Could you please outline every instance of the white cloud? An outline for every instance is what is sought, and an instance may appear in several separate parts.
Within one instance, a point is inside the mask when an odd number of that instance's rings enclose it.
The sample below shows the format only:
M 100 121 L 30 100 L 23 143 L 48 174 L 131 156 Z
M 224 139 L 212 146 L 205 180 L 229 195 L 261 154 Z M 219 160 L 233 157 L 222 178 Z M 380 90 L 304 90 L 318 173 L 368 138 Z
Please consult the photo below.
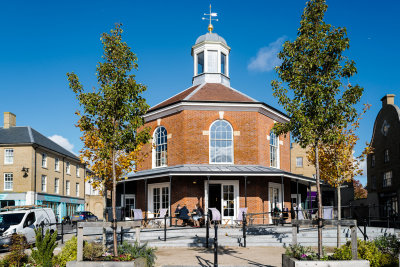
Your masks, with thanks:
M 68 139 L 64 138 L 63 136 L 57 135 L 56 134 L 47 138 L 51 139 L 54 142 L 71 152 L 74 153 L 73 151 L 74 145 L 70 143 Z
M 268 46 L 260 48 L 258 52 L 256 57 L 251 58 L 250 62 L 248 65 L 248 70 L 255 71 L 263 72 L 267 72 L 273 70 L 276 66 L 280 65 L 281 61 L 278 59 L 277 55 L 281 49 L 283 43 L 286 38 L 286 36 L 282 36 L 275 41 L 269 44 Z

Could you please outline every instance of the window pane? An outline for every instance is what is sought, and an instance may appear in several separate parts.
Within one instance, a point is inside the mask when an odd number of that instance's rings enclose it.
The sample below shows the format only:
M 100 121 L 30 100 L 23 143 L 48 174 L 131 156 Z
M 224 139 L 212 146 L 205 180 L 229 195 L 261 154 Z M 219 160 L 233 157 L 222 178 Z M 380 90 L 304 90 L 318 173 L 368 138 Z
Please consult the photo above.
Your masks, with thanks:
M 218 64 L 217 60 L 218 56 L 218 51 L 208 51 L 208 72 L 211 73 L 217 73 L 218 71 Z
M 197 54 L 197 59 L 198 65 L 197 74 L 200 74 L 204 72 L 204 52 L 200 52 L 202 53 Z
M 210 162 L 215 163 L 233 163 L 233 150 L 232 146 L 233 140 L 233 133 L 232 129 L 230 125 L 227 121 L 222 120 L 218 120 L 213 123 L 210 129 Z
M 222 74 L 226 74 L 225 66 L 226 64 L 226 55 L 222 53 L 221 54 L 221 72 Z

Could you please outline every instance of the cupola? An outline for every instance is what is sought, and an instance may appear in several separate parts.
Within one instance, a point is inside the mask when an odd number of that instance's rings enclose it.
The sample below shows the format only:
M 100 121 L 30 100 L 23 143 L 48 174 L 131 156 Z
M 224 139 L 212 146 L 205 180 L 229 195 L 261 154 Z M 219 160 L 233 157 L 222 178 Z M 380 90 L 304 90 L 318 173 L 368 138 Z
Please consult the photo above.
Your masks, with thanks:
M 213 28 L 211 21 L 216 19 L 211 18 L 217 15 L 216 13 L 212 13 L 210 8 L 210 14 L 204 14 L 209 16 L 210 23 L 208 27 L 209 32 L 197 38 L 195 45 L 192 48 L 191 53 L 193 57 L 194 67 L 194 75 L 192 81 L 193 85 L 198 85 L 204 83 L 220 83 L 230 87 L 229 68 L 229 58 L 230 48 L 222 37 L 217 34 L 212 32 Z

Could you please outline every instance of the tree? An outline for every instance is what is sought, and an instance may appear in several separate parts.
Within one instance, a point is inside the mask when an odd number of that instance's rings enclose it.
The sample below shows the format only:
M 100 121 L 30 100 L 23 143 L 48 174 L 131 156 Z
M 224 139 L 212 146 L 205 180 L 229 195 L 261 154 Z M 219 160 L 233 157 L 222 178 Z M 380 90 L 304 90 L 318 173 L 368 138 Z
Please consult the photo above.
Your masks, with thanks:
M 109 33 L 103 33 L 101 38 L 104 52 L 102 57 L 103 61 L 98 64 L 97 69 L 98 88 L 94 88 L 93 91 L 86 92 L 75 73 L 67 73 L 70 88 L 75 92 L 80 105 L 84 108 L 79 121 L 79 126 L 84 132 L 88 134 L 88 138 L 96 138 L 101 146 L 97 146 L 96 158 L 94 159 L 101 169 L 102 162 L 104 163 L 103 167 L 106 174 L 111 173 L 112 179 L 112 198 L 113 226 L 114 255 L 117 255 L 116 214 L 116 185 L 121 174 L 118 170 L 119 162 L 118 160 L 121 153 L 130 153 L 137 150 L 150 139 L 148 127 L 140 130 L 144 123 L 143 116 L 149 108 L 141 94 L 146 90 L 146 86 L 136 82 L 135 75 L 131 73 L 133 69 L 138 70 L 137 58 L 128 45 L 122 41 L 122 24 L 116 24 L 115 28 Z M 111 162 L 111 170 L 107 170 L 107 162 Z M 134 164 L 134 162 L 130 162 L 126 164 Z
M 355 177 L 364 173 L 361 167 L 361 162 L 365 160 L 366 155 L 370 153 L 372 149 L 368 144 L 360 156 L 356 157 L 353 155 L 356 143 L 359 139 L 356 133 L 358 128 L 363 114 L 369 109 L 370 105 L 365 105 L 363 111 L 358 115 L 357 119 L 346 128 L 335 128 L 338 137 L 335 143 L 320 143 L 319 150 L 320 179 L 336 189 L 337 191 L 337 208 L 338 220 L 341 220 L 341 187 L 344 183 L 353 182 Z M 307 157 L 310 162 L 315 162 L 315 148 L 307 151 Z M 337 227 L 337 246 L 340 247 L 340 224 Z
M 356 73 L 355 62 L 344 57 L 343 52 L 349 48 L 349 41 L 345 28 L 336 28 L 324 22 L 324 17 L 327 7 L 325 0 L 309 0 L 304 10 L 298 31 L 296 40 L 284 42 L 282 51 L 277 55 L 282 62 L 276 69 L 280 81 L 276 80 L 272 81 L 273 95 L 278 98 L 278 102 L 282 105 L 291 119 L 288 123 L 277 123 L 274 127 L 275 134 L 283 134 L 291 132 L 294 139 L 304 148 L 310 146 L 315 148 L 316 159 L 313 163 L 316 168 L 316 181 L 318 205 L 318 254 L 322 257 L 322 206 L 320 184 L 319 148 L 321 143 L 327 144 L 335 142 L 339 136 L 335 129 L 345 128 L 347 124 L 353 122 L 357 115 L 356 109 L 352 106 L 357 103 L 362 95 L 363 89 L 359 85 L 354 86 L 342 87 L 343 80 L 347 80 Z
M 363 199 L 367 198 L 368 194 L 368 192 L 363 186 L 360 182 L 359 180 L 353 180 L 354 193 L 354 197 L 356 200 L 359 199 Z

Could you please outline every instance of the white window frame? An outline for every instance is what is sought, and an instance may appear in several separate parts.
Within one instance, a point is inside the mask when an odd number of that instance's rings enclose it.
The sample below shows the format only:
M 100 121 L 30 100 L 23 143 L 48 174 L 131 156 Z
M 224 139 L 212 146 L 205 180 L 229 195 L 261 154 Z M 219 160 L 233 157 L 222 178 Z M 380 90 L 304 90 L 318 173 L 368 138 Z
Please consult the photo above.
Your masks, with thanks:
M 79 166 L 80 165 L 76 165 L 76 177 L 80 177 Z
M 278 207 L 280 207 L 281 212 L 283 208 L 282 205 L 282 204 L 284 197 L 284 186 L 281 185 L 283 184 L 280 184 L 272 182 L 268 182 L 268 208 L 270 213 L 271 211 L 272 213 L 273 209 L 271 201 L 270 189 L 277 189 L 278 191 L 278 200 L 277 204 L 279 204 Z M 269 216 L 269 223 L 272 223 L 272 216 Z M 284 202 L 283 205 L 285 204 Z
M 226 120 L 222 119 L 218 119 L 211 123 L 211 124 L 209 128 L 209 164 L 234 164 L 234 131 L 232 126 L 230 122 Z M 232 161 L 230 163 L 229 161 L 223 162 L 213 162 L 212 159 L 212 150 L 211 146 L 212 138 L 212 134 L 211 129 L 214 124 L 219 121 L 223 121 L 227 123 L 229 125 L 231 132 L 231 139 L 225 139 L 225 141 L 230 141 L 232 142 L 231 153 L 231 157 Z M 219 139 L 214 139 L 217 140 Z
M 153 146 L 154 144 L 152 151 L 152 167 L 155 168 L 165 167 L 168 166 L 168 132 L 165 126 L 159 126 L 154 130 L 153 137 Z M 167 140 L 165 144 L 166 145 L 166 149 L 165 153 L 166 157 L 165 160 L 165 164 L 161 164 L 160 166 L 157 166 L 157 153 L 156 149 L 157 141 L 156 135 L 157 131 L 160 131 L 161 134 L 162 129 L 165 129 L 166 136 L 166 140 Z M 161 145 L 164 145 L 164 143 L 161 143 Z M 162 162 L 161 158 L 160 161 L 161 162 Z
M 13 173 L 4 173 L 4 191 L 13 191 Z M 11 188 L 7 188 L 6 185 L 7 184 L 11 184 Z M 11 177 L 11 182 L 10 180 L 6 181 L 6 179 L 10 179 Z M 5 177 L 8 176 L 10 177 Z
M 60 162 L 59 158 L 56 157 L 55 160 L 55 171 L 59 171 L 60 170 L 59 166 L 60 168 Z
M 206 59 L 206 55 L 205 51 L 201 51 L 197 53 L 195 59 L 196 59 L 195 61 L 196 75 L 204 74 L 206 72 L 205 68 L 206 64 L 205 63 Z M 199 71 L 198 67 L 199 63 L 197 62 L 199 62 L 198 58 L 199 54 L 200 54 L 203 53 L 203 72 L 199 73 Z
M 13 164 L 14 160 L 14 149 L 12 148 L 7 148 L 5 149 L 4 150 L 4 163 L 5 165 L 9 165 Z
M 389 149 L 385 149 L 384 154 L 384 163 L 389 163 L 390 161 L 390 154 Z
M 66 164 L 66 174 L 69 174 L 70 176 L 71 172 L 70 174 L 71 166 L 70 162 L 67 161 Z
M 41 178 L 41 191 L 43 192 L 47 192 L 47 177 L 46 175 L 42 175 Z
M 68 180 L 66 180 L 66 195 L 68 195 L 69 197 L 70 193 L 70 181 Z
M 303 157 L 296 157 L 296 167 L 303 167 Z M 299 160 L 301 160 L 301 164 L 299 164 Z
M 134 203 L 133 208 L 134 210 L 136 207 L 136 195 L 134 194 L 121 194 L 121 203 L 123 203 L 122 207 L 126 207 L 126 200 L 129 199 L 134 199 Z M 128 214 L 124 215 L 127 217 L 133 217 L 133 213 L 132 215 L 130 210 L 129 209 Z
M 280 148 L 279 140 L 279 136 L 278 136 L 271 131 L 269 135 L 269 139 L 270 157 L 270 167 L 279 169 L 280 167 L 280 151 L 279 146 Z M 276 149 L 276 166 L 272 166 L 272 162 L 271 161 L 272 157 L 271 150 L 272 147 L 275 147 Z M 273 135 L 274 135 L 276 139 L 276 145 L 273 145 L 271 144 L 272 140 Z
M 79 197 L 80 189 L 80 187 L 79 183 L 76 183 L 76 196 Z
M 55 194 L 59 194 L 59 181 L 60 179 L 59 178 L 55 178 L 54 188 L 54 192 Z
M 47 168 L 47 154 L 46 153 L 42 153 L 42 168 Z
M 385 173 L 384 171 L 383 178 L 382 187 L 386 188 L 387 187 L 391 187 L 393 183 L 392 184 L 393 175 L 392 171 L 386 171 Z
M 171 196 L 170 183 L 168 182 L 164 183 L 160 183 L 148 184 L 148 216 L 149 218 L 153 218 L 154 216 L 153 198 L 153 189 L 155 188 L 159 188 L 168 187 L 168 210 L 170 211 L 171 201 Z M 170 212 L 168 214 L 172 214 Z

